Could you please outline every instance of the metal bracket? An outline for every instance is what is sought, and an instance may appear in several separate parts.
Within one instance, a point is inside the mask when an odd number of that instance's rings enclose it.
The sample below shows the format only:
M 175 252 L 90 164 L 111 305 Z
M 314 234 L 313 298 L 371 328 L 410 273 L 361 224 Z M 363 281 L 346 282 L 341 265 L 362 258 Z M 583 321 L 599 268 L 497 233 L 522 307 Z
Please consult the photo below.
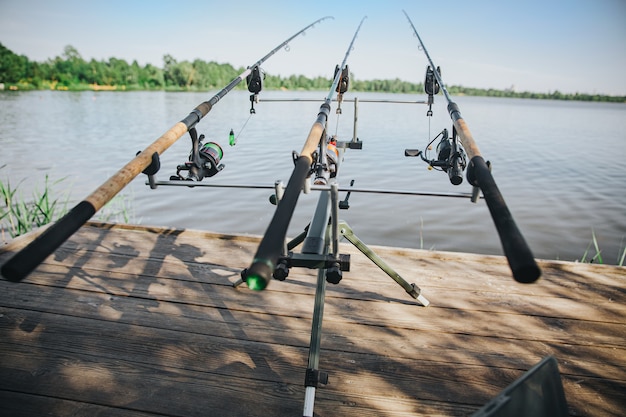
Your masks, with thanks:
M 355 235 L 349 225 L 342 220 L 339 224 L 340 233 L 384 272 L 405 289 L 405 291 L 425 307 L 431 303 L 421 294 L 421 289 L 413 283 L 410 284 L 406 281 L 394 270 L 388 265 L 372 250 L 361 240 Z

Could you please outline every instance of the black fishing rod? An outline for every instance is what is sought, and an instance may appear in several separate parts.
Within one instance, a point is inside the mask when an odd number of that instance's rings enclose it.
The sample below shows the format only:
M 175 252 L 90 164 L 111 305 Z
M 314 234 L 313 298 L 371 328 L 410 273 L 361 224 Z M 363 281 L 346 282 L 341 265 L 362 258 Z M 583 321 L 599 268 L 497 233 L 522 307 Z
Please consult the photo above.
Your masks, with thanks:
M 149 175 L 155 174 L 159 168 L 159 156 L 188 131 L 194 136 L 196 124 L 209 113 L 215 104 L 242 81 L 259 69 L 260 65 L 295 38 L 302 34 L 308 29 L 331 16 L 326 16 L 310 24 L 290 37 L 248 68 L 210 99 L 200 104 L 187 116 L 175 125 L 123 167 L 84 200 L 79 203 L 64 216 L 2 266 L 1 273 L 7 280 L 15 282 L 21 281 L 47 257 L 51 254 L 132 180 L 138 175 L 143 172 Z
M 465 121 L 462 117 L 458 105 L 452 101 L 439 72 L 433 62 L 413 23 L 407 13 L 403 11 L 411 26 L 430 64 L 431 69 L 428 73 L 434 75 L 448 103 L 448 111 L 455 129 L 468 156 L 470 161 L 468 165 L 467 178 L 472 185 L 479 187 L 482 192 L 498 232 L 504 252 L 516 281 L 523 283 L 532 283 L 540 277 L 541 272 L 528 245 L 517 226 L 496 184 L 488 165 L 483 158 L 473 138 Z
M 341 66 L 336 69 L 333 81 L 326 99 L 320 107 L 317 118 L 311 129 L 300 154 L 293 157 L 295 165 L 282 197 L 276 209 L 273 217 L 260 243 L 251 265 L 242 275 L 249 288 L 256 290 L 264 290 L 271 279 L 284 246 L 287 230 L 297 203 L 300 193 L 305 185 L 305 181 L 311 172 L 311 167 L 314 161 L 314 153 L 325 136 L 326 126 L 331 107 L 331 103 L 336 93 L 341 90 L 339 83 L 347 70 L 346 63 L 358 34 L 365 18 L 365 16 L 361 21 L 344 56 Z

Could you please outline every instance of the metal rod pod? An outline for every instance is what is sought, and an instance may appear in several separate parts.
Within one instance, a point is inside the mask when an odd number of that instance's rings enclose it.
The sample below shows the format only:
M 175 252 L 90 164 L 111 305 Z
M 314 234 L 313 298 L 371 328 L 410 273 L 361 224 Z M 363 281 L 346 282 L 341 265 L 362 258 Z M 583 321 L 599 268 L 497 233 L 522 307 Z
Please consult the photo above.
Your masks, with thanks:
M 365 18 L 365 16 L 361 21 L 344 56 L 340 69 L 335 75 L 325 101 L 321 105 L 316 120 L 312 126 L 300 154 L 295 160 L 295 165 L 284 193 L 282 201 L 277 207 L 260 243 L 251 265 L 245 272 L 245 279 L 249 288 L 255 290 L 264 290 L 271 279 L 285 241 L 287 230 L 297 203 L 300 194 L 304 187 L 305 179 L 309 173 L 310 167 L 313 162 L 313 154 L 324 137 L 326 124 L 330 110 L 330 105 L 336 92 L 343 68 L 345 68 L 348 57 Z

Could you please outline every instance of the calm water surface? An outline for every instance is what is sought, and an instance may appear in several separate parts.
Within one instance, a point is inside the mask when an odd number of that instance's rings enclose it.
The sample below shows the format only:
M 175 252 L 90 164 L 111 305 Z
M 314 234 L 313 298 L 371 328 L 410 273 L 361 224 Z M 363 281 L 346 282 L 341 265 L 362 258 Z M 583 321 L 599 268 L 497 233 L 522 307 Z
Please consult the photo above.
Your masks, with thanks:
M 605 263 L 616 263 L 626 239 L 626 105 L 619 104 L 460 97 L 456 99 L 484 157 L 493 163 L 493 175 L 518 224 L 537 258 L 569 260 L 581 259 L 595 231 Z M 19 185 L 26 195 L 43 184 L 46 174 L 53 180 L 65 178 L 55 189 L 70 196 L 70 207 L 85 197 L 199 104 L 215 93 L 125 92 L 0 92 L 0 179 Z M 236 91 L 226 96 L 198 126 L 199 131 L 223 146 L 225 170 L 203 182 L 273 185 L 276 180 L 287 182 L 293 166 L 291 151 L 300 151 L 326 93 L 322 92 L 264 92 L 260 98 L 314 98 L 318 102 L 262 102 L 256 105 L 257 113 L 250 118 L 248 92 Z M 351 194 L 350 209 L 339 214 L 367 244 L 494 254 L 502 254 L 500 243 L 484 201 L 474 205 L 466 199 L 362 194 Z M 430 123 L 424 105 L 359 103 L 358 135 L 364 145 L 362 150 L 348 150 L 338 178 L 340 186 L 348 186 L 352 178 L 360 188 L 469 193 L 472 188 L 466 183 L 453 187 L 444 173 L 426 170 L 426 165 L 415 158 L 404 158 L 404 148 L 423 148 L 430 138 L 451 125 L 443 97 L 438 95 Z M 262 235 L 275 209 L 268 201 L 270 190 L 172 187 L 148 188 L 143 174 L 126 187 L 117 203 L 124 204 L 132 222 L 231 233 Z M 191 141 L 186 135 L 162 155 L 162 167 L 156 178 L 166 180 L 188 156 Z M 301 195 L 288 235 L 298 234 L 311 219 L 317 199 L 316 192 Z M 343 140 L 352 138 L 353 104 L 345 103 L 339 120 L 333 111 L 328 128 Z M 356 93 L 346 98 L 420 100 L 425 97 Z M 239 135 L 237 146 L 228 147 L 228 134 L 231 128 Z

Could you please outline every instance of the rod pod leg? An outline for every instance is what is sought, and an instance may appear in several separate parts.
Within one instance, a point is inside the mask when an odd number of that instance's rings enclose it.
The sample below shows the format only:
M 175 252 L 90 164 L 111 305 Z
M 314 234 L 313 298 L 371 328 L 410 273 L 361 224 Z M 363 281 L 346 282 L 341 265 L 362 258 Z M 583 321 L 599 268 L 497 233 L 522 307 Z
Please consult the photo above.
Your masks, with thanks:
M 328 374 L 318 370 L 319 363 L 323 316 L 324 312 L 326 281 L 326 269 L 320 268 L 317 275 L 317 283 L 313 316 L 309 349 L 308 363 L 305 378 L 305 395 L 303 413 L 303 417 L 312 417 L 313 413 L 316 389 L 320 383 L 324 385 L 328 383 Z
M 350 227 L 346 222 L 342 221 L 339 224 L 339 231 L 343 236 L 366 256 L 384 272 L 400 285 L 410 295 L 419 302 L 422 306 L 427 307 L 430 303 L 421 293 L 421 289 L 413 283 L 410 284 L 405 280 L 394 270 L 388 265 L 371 249 L 360 239 L 356 236 Z

